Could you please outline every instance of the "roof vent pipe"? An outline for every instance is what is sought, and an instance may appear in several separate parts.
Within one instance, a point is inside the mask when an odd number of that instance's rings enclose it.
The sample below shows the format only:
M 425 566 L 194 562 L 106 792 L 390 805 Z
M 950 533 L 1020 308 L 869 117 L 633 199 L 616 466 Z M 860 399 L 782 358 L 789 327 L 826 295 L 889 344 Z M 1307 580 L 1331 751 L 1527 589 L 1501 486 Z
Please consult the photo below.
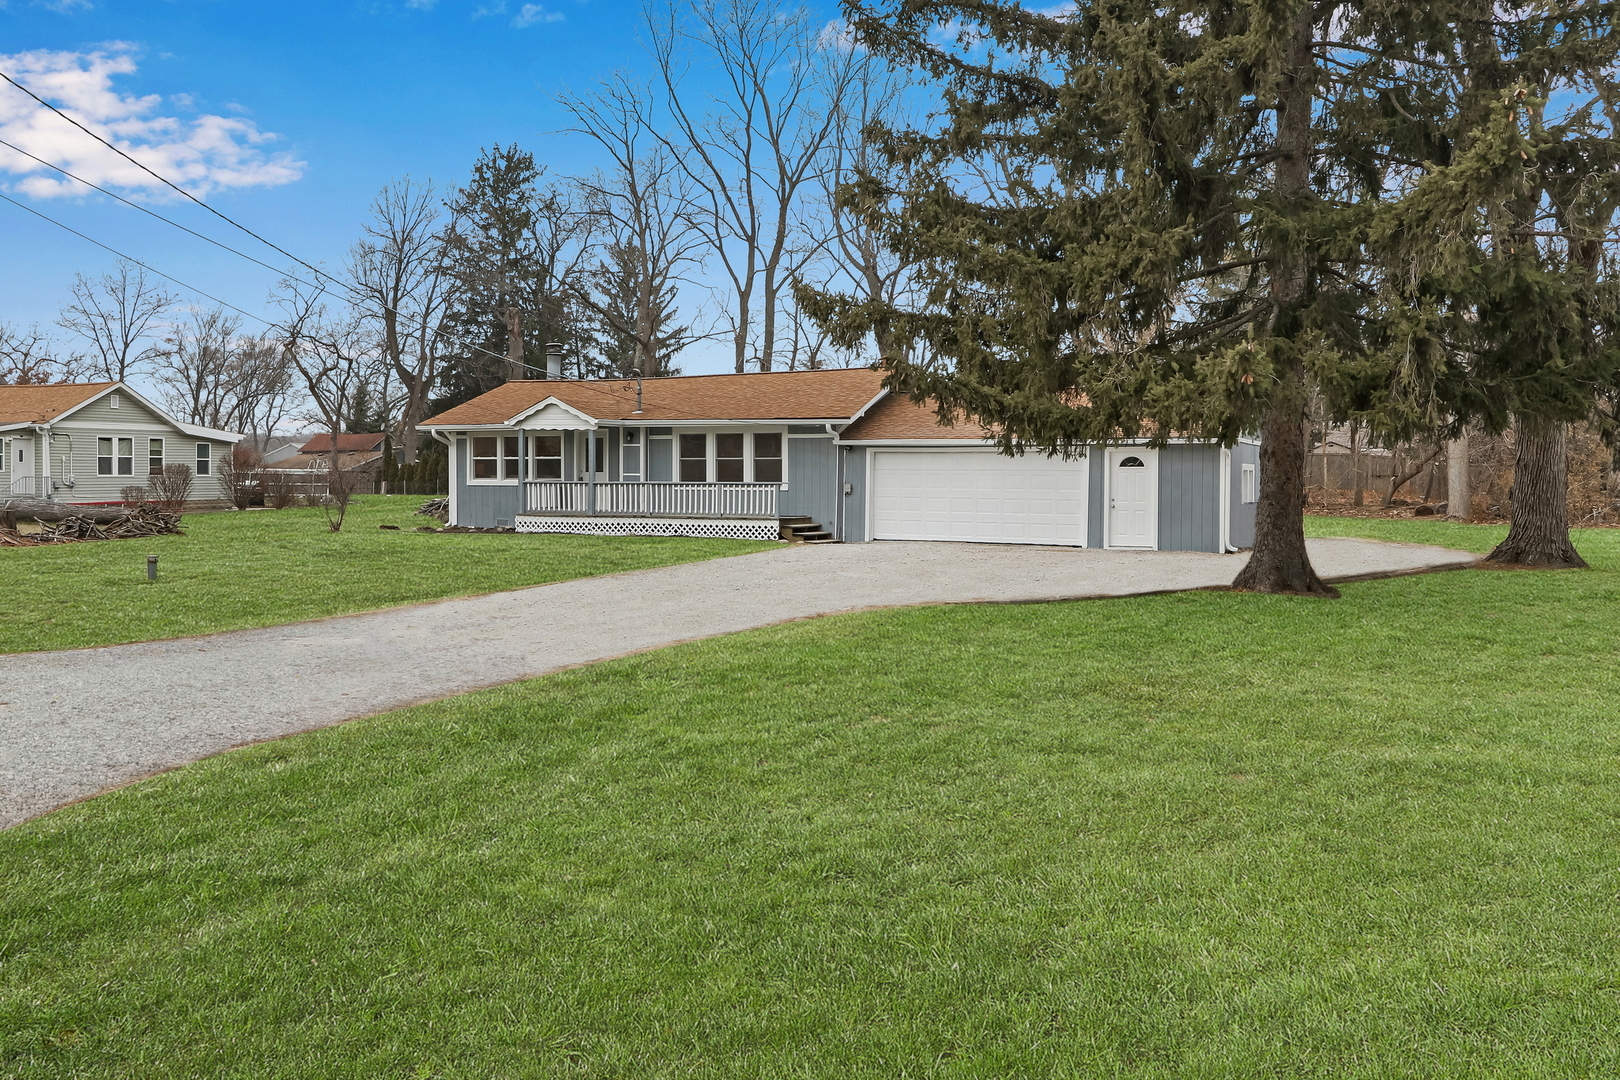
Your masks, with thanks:
M 564 347 L 562 343 L 553 342 L 545 345 L 545 355 L 546 359 L 545 374 L 546 379 L 561 379 L 563 375 L 563 353 Z

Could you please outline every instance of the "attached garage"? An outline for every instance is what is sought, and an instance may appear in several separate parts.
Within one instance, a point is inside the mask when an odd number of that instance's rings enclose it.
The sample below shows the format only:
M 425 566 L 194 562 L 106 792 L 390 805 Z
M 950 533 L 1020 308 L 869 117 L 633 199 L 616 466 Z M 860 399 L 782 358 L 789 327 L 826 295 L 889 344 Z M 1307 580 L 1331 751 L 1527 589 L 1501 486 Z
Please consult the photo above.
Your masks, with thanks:
M 874 539 L 1086 546 L 1088 470 L 1084 463 L 1036 456 L 1009 459 L 989 448 L 874 449 L 870 469 L 872 534 Z

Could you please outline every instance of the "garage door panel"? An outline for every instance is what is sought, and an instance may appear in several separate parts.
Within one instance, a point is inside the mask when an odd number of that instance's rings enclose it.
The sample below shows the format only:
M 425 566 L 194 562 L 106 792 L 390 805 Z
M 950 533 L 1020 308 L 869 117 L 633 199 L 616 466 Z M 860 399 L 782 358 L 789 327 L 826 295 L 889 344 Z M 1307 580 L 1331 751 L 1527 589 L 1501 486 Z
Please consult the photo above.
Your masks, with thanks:
M 946 540 L 999 543 L 1082 544 L 1084 539 L 1086 469 L 1084 462 L 1067 462 L 1041 458 L 1010 459 L 984 451 L 883 451 L 873 454 L 872 530 L 875 539 Z

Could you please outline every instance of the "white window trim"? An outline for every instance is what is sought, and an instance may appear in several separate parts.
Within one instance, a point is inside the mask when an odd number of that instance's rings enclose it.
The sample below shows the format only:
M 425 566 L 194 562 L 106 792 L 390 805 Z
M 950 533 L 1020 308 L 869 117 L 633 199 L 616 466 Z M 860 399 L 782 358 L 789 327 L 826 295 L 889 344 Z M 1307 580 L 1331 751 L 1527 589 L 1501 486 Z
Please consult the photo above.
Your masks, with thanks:
M 194 476 L 213 476 L 213 469 L 214 457 L 212 444 L 200 441 L 195 444 Z
M 567 432 L 554 429 L 545 429 L 536 431 L 526 431 L 524 435 L 528 456 L 525 475 L 526 480 L 557 483 L 567 480 L 565 465 L 567 458 L 565 440 L 569 437 Z M 543 437 L 555 437 L 559 439 L 559 453 L 555 455 L 541 455 L 537 452 L 538 440 Z M 537 466 L 540 460 L 558 461 L 558 477 L 542 477 L 538 475 Z
M 1242 463 L 1240 470 L 1240 503 L 1244 505 L 1252 505 L 1258 502 L 1258 465 L 1254 463 Z
M 509 437 L 520 437 L 520 433 L 512 430 L 470 432 L 467 437 L 467 459 L 464 469 L 467 483 L 471 486 L 515 486 L 520 482 L 517 476 L 508 477 L 504 475 L 506 460 L 503 439 Z M 477 438 L 494 438 L 496 442 L 496 454 L 495 458 L 497 474 L 497 478 L 474 478 L 475 442 Z M 519 453 L 519 470 L 522 468 L 521 460 L 522 447 L 520 442 Z
M 113 472 L 106 474 L 99 473 L 99 442 L 97 443 L 96 456 L 98 460 L 97 475 L 114 477 L 127 476 L 133 484 L 137 476 L 132 463 L 137 460 L 148 455 L 135 455 L 133 451 L 134 442 L 139 440 L 140 436 L 104 436 L 96 435 L 95 439 L 110 438 L 113 444 L 112 465 Z M 121 473 L 117 471 L 119 457 L 126 456 L 118 454 L 118 442 L 123 439 L 128 439 L 131 444 L 131 452 L 128 456 L 131 464 L 131 471 L 127 473 Z
M 167 447 L 165 438 L 147 436 L 148 447 L 146 452 L 143 456 L 147 461 L 147 469 L 144 476 L 162 475 L 167 463 Z M 154 473 L 151 468 L 152 446 L 154 442 L 158 444 L 160 450 L 156 456 L 159 462 L 159 469 Z

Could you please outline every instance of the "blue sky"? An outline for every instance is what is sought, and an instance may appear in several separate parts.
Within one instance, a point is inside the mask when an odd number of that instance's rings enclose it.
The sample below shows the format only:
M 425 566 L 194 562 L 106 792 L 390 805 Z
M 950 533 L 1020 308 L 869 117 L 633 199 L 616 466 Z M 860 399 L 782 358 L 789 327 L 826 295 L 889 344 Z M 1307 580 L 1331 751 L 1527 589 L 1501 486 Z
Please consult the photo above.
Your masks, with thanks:
M 57 105 L 71 94 L 152 145 L 218 208 L 309 261 L 338 264 L 356 236 L 368 202 L 389 179 L 409 174 L 445 185 L 460 182 L 482 146 L 519 142 L 557 174 L 586 171 L 597 163 L 589 143 L 558 131 L 567 124 L 551 97 L 562 88 L 585 89 L 612 70 L 644 68 L 638 30 L 640 5 L 632 0 L 558 0 L 541 5 L 485 0 L 280 0 L 268 4 L 217 0 L 0 0 L 0 54 L 13 66 L 55 71 Z M 248 311 L 261 312 L 273 276 L 99 196 L 63 195 L 47 189 L 43 178 L 0 167 L 0 191 Z M 52 322 L 76 271 L 100 273 L 114 257 L 0 202 L 0 319 L 15 325 Z M 118 164 L 86 146 L 91 141 L 56 121 L 26 114 L 18 92 L 0 85 L 0 133 L 28 135 L 36 152 L 118 183 Z M 148 205 L 275 263 L 279 259 L 194 207 L 152 200 Z M 726 369 L 726 354 L 720 349 L 681 358 L 688 372 Z

